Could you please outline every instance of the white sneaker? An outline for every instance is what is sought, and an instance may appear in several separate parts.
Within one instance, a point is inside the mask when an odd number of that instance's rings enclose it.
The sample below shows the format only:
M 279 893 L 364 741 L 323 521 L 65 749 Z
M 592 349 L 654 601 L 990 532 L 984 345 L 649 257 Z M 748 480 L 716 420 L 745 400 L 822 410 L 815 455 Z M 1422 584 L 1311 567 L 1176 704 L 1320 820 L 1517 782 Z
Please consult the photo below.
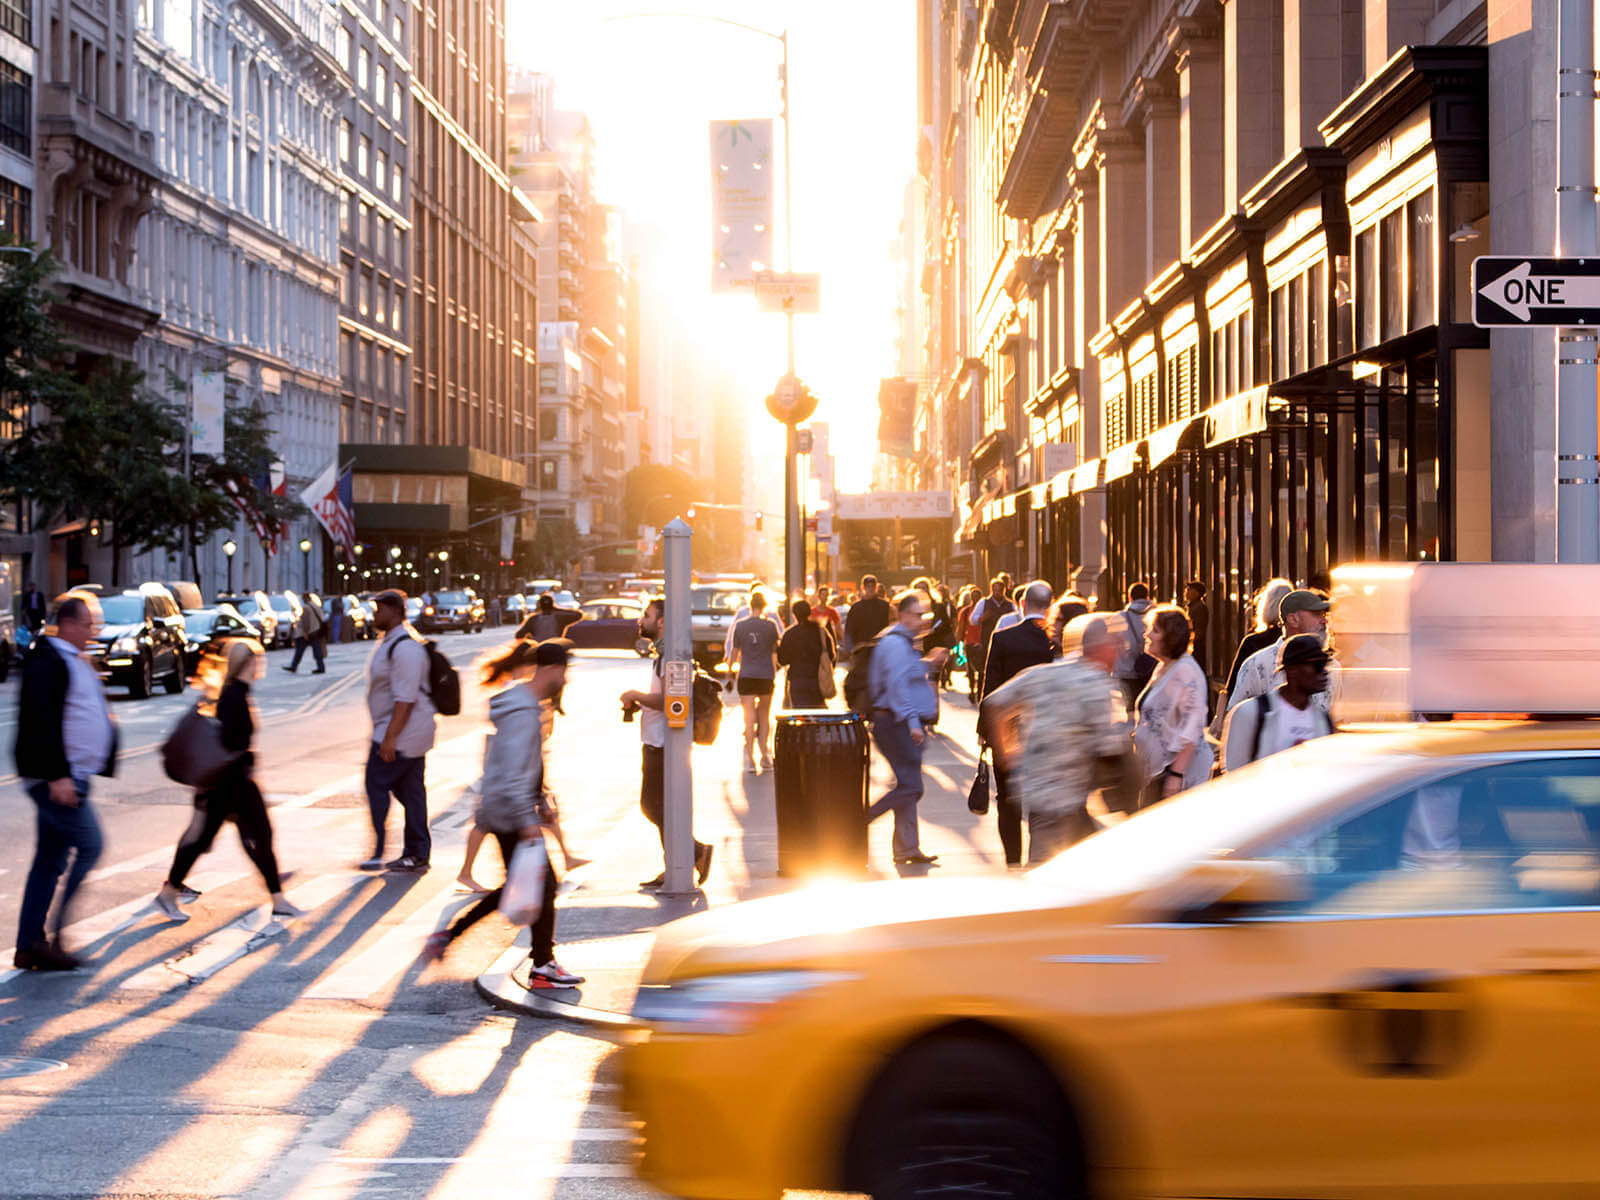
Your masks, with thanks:
M 567 972 L 555 959 L 544 965 L 530 967 L 529 984 L 531 990 L 538 990 L 559 987 L 575 987 L 585 982 L 585 977 Z
M 169 897 L 159 891 L 153 902 L 153 907 L 174 923 L 184 923 L 190 919 L 190 915 L 182 910 L 175 899 Z

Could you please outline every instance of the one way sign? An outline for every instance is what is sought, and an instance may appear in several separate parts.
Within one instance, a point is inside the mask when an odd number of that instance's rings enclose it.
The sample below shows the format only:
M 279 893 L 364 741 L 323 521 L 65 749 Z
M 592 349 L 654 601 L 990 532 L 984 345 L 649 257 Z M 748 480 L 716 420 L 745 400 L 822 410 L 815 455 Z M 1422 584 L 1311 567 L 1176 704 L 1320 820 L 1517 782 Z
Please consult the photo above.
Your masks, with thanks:
M 1473 320 L 1478 327 L 1535 327 L 1600 325 L 1600 258 L 1585 259 L 1484 256 L 1472 260 Z

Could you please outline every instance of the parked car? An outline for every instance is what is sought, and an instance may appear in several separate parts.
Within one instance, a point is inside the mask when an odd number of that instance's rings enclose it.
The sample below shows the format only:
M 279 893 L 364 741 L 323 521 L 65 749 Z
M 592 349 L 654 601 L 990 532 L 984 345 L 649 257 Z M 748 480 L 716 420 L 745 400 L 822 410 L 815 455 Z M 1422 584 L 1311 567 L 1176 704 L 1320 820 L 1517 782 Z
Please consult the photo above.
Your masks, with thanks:
M 563 589 L 552 592 L 555 608 L 575 610 L 579 609 L 580 603 L 578 595 L 570 590 Z
M 299 595 L 291 590 L 270 594 L 269 600 L 272 609 L 279 619 L 275 636 L 276 644 L 280 647 L 292 646 L 296 635 L 295 630 L 303 611 L 303 607 Z
M 279 619 L 266 592 L 260 590 L 238 594 L 218 595 L 218 604 L 226 603 L 259 630 L 263 647 L 270 650 L 283 644 L 278 633 Z
M 711 666 L 721 661 L 727 634 L 741 605 L 747 602 L 749 595 L 748 587 L 733 585 L 698 585 L 691 588 L 691 630 L 695 659 Z
M 405 620 L 416 628 L 422 616 L 423 602 L 419 597 L 408 596 L 406 600 Z
M 417 625 L 418 632 L 441 632 L 449 630 L 459 630 L 465 633 L 481 632 L 484 627 L 486 616 L 483 602 L 472 589 L 437 591 L 424 599 Z
M 513 593 L 502 597 L 501 605 L 501 616 L 502 624 L 511 625 L 520 625 L 531 612 L 533 607 L 528 597 L 520 593 Z
M 569 625 L 564 635 L 575 647 L 589 649 L 613 649 L 634 650 L 639 639 L 638 622 L 644 608 L 639 602 L 625 597 L 611 597 L 584 602 L 580 608 L 584 618 Z
M 98 595 L 104 626 L 87 648 L 88 657 L 103 679 L 112 684 L 126 687 L 133 698 L 145 698 L 151 695 L 158 679 L 169 694 L 176 694 L 185 686 L 188 642 L 184 618 L 172 594 L 160 583 L 146 583 L 135 589 Z
M 537 597 L 547 591 L 560 591 L 563 587 L 562 581 L 555 579 L 540 579 L 538 580 L 529 580 L 523 590 L 531 603 L 536 601 Z
M 189 581 L 163 581 L 163 584 L 172 595 L 181 610 L 199 609 L 205 607 L 200 589 L 197 584 Z
M 185 675 L 193 675 L 205 655 L 223 650 L 228 642 L 237 638 L 249 638 L 261 641 L 262 634 L 259 628 L 240 614 L 230 603 L 220 603 L 213 607 L 183 609 L 187 640 Z

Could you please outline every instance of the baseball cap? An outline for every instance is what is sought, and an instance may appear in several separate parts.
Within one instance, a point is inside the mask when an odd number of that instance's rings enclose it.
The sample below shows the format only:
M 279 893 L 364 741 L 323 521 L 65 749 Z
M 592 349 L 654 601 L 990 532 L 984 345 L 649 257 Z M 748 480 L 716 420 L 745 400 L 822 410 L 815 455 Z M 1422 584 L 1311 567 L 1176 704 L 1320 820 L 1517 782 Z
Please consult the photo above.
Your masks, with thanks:
M 1327 612 L 1331 607 L 1331 601 L 1325 592 L 1315 589 L 1298 589 L 1286 594 L 1279 607 L 1280 618 L 1294 612 Z
M 564 638 L 556 637 L 537 642 L 534 654 L 535 666 L 567 665 L 570 658 L 571 641 Z
M 1280 669 L 1307 664 L 1323 665 L 1330 659 L 1330 655 L 1317 636 L 1312 634 L 1299 634 L 1285 640 L 1280 648 L 1278 665 Z

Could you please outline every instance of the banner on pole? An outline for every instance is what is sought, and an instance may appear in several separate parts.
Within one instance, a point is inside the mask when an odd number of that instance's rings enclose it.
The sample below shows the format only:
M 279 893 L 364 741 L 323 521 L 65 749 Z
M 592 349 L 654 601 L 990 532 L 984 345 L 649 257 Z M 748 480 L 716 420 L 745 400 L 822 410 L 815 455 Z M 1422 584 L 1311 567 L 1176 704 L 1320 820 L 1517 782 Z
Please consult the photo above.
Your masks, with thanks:
M 225 446 L 225 377 L 222 371 L 211 370 L 195 372 L 191 382 L 191 453 L 219 458 L 223 457 Z
M 517 515 L 509 515 L 501 518 L 500 527 L 500 559 L 509 561 L 514 559 L 514 543 L 517 521 Z
M 756 277 L 770 269 L 772 255 L 773 193 L 773 120 L 767 119 L 710 122 L 710 142 L 712 185 L 712 289 L 719 293 L 755 287 Z

